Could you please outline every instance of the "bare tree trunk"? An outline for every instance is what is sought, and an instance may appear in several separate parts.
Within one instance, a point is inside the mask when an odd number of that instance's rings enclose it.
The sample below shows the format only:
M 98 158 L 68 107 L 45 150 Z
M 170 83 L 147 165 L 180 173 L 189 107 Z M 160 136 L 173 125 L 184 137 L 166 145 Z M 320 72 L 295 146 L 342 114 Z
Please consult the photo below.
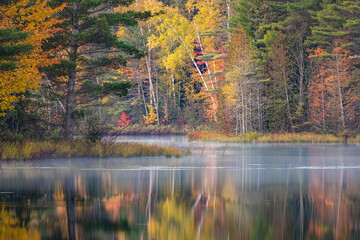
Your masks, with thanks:
M 244 93 L 243 86 L 241 83 L 240 87 L 241 101 L 241 108 L 242 108 L 241 112 L 242 116 L 241 115 L 242 119 L 242 134 L 245 134 L 246 133 L 245 126 L 246 122 L 245 124 L 245 107 L 244 100 L 245 102 Z
M 194 21 L 195 26 L 196 30 L 196 32 L 199 43 L 202 53 L 205 55 L 204 49 L 201 41 L 200 35 L 198 29 L 197 23 Z M 209 75 L 210 82 L 213 90 L 214 90 L 214 84 L 213 82 L 211 73 L 208 62 L 205 59 L 205 63 L 206 65 L 207 71 Z
M 66 102 L 66 113 L 65 132 L 65 139 L 68 140 L 72 140 L 74 132 L 73 131 L 73 113 L 75 109 L 75 99 L 76 95 L 75 95 L 76 75 L 75 70 L 72 70 L 72 73 L 70 73 L 68 83 L 67 95 Z
M 197 65 L 194 58 L 191 53 L 188 47 L 183 39 L 172 26 L 168 23 L 166 23 L 171 29 L 175 34 L 177 34 L 182 43 L 183 43 L 186 50 L 188 54 L 191 59 L 194 66 L 199 74 L 201 78 L 205 88 L 208 93 L 209 98 L 210 97 L 214 110 L 214 114 L 213 114 L 215 122 L 217 122 L 216 112 L 217 108 L 217 102 L 215 98 L 209 92 L 209 88 L 203 75 L 201 71 Z
M 67 94 L 66 101 L 66 105 L 65 128 L 65 139 L 68 140 L 72 140 L 73 138 L 74 132 L 73 127 L 73 113 L 76 107 L 76 94 L 75 90 L 77 73 L 76 75 L 76 69 L 71 69 L 68 78 Z M 76 65 L 77 61 L 76 56 L 78 48 L 78 44 L 74 36 L 71 40 L 70 55 L 70 61 L 74 63 Z M 73 34 L 77 34 L 79 31 L 79 23 L 78 16 L 74 15 L 72 21 L 73 26 L 72 33 Z M 74 13 L 76 9 L 77 11 L 77 4 L 73 4 Z
M 141 91 L 142 94 L 141 94 L 144 105 L 146 115 L 146 119 L 148 125 L 149 124 L 148 119 L 149 119 L 148 114 L 147 104 L 146 103 L 144 91 L 142 85 L 142 81 L 140 79 L 139 72 L 139 68 L 137 68 L 137 77 L 139 85 L 139 95 Z
M 151 48 L 149 44 L 148 46 L 148 64 L 147 62 L 149 76 L 150 88 L 150 100 L 152 96 L 153 105 L 155 109 L 157 117 L 157 122 L 158 126 L 160 124 L 159 119 L 159 112 L 158 105 L 159 107 L 158 100 L 158 95 L 157 82 L 155 79 L 155 89 L 154 89 L 151 76 Z M 150 35 L 151 33 L 151 26 L 148 22 L 148 31 Z
M 159 88 L 158 83 L 159 85 L 159 79 L 157 78 L 155 78 L 155 95 L 156 99 L 155 103 L 155 107 L 157 118 L 157 124 L 160 125 L 159 108 Z M 158 76 L 159 75 L 157 71 L 156 63 L 156 59 L 154 59 L 154 68 L 155 76 Z M 150 29 L 149 27 L 149 31 L 151 31 Z
M 257 89 L 257 106 L 258 122 L 258 131 L 261 132 L 262 132 L 262 128 L 261 124 L 262 122 L 260 101 L 260 91 L 258 87 Z
M 156 103 L 155 105 L 157 117 L 157 122 L 158 126 L 160 124 L 159 111 L 159 100 L 158 85 L 158 81 L 155 82 L 156 86 Z
M 288 116 L 290 123 L 291 127 L 291 131 L 294 132 L 294 125 L 291 113 L 290 102 L 289 98 L 287 82 L 286 81 L 286 77 L 285 77 L 286 75 L 284 71 L 283 73 L 284 87 L 286 99 L 287 104 L 287 108 Z
M 322 112 L 323 128 L 326 129 L 325 113 L 325 101 L 324 86 L 325 88 L 324 78 L 322 77 L 322 102 L 323 111 Z
M 231 39 L 230 26 L 230 16 L 231 12 L 230 1 L 228 0 L 226 0 L 227 14 L 227 21 L 226 23 L 228 31 L 228 40 L 230 43 Z
M 346 128 L 345 122 L 345 118 L 343 102 L 343 95 L 342 91 L 340 75 L 339 64 L 338 54 L 336 53 L 335 57 L 336 59 L 336 63 L 337 79 L 339 95 L 339 101 L 340 105 L 341 117 L 342 127 L 345 128 Z
M 158 104 L 156 100 L 157 100 L 156 93 L 155 94 L 156 88 L 155 90 L 152 77 L 151 60 L 151 48 L 150 46 L 146 46 L 146 44 L 144 41 L 144 45 L 147 50 L 148 55 L 146 56 L 145 57 L 145 61 L 148 75 L 149 85 L 149 92 L 150 105 L 154 106 L 157 115 L 158 125 L 159 123 Z M 143 37 L 144 37 L 144 32 L 143 27 L 139 23 L 140 32 Z M 151 33 L 151 27 L 149 23 L 148 26 L 148 32 Z M 139 1 L 136 1 L 137 10 L 139 10 Z
M 145 57 L 146 64 L 148 75 L 149 84 L 150 98 L 150 103 L 153 107 L 156 101 L 155 98 L 155 93 L 152 79 L 151 66 L 150 54 L 150 50 L 148 50 L 148 56 Z
M 249 107 L 249 117 L 250 127 L 250 131 L 253 132 L 253 126 L 252 111 L 252 104 L 251 106 L 252 100 L 252 92 L 250 89 L 249 94 L 249 101 L 248 99 Z
M 293 55 L 295 59 L 296 64 L 298 68 L 299 74 L 299 107 L 301 107 L 302 109 L 304 102 L 304 79 L 305 73 L 304 52 L 303 39 L 302 35 L 301 35 L 297 37 L 294 50 L 293 51 Z
M 238 134 L 238 129 L 239 115 L 239 110 L 238 106 L 236 106 L 235 117 L 236 123 L 235 127 L 236 137 Z

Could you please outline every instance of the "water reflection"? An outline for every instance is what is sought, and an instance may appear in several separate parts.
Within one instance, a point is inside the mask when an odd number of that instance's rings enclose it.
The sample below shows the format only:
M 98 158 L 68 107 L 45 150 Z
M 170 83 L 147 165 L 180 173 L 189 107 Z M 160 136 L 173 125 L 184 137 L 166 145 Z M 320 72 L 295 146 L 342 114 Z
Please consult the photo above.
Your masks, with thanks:
M 19 163 L 3 162 L 0 169 L 0 201 L 2 205 L 0 220 L 0 236 L 4 239 L 259 239 L 360 239 L 360 169 L 357 161 L 360 151 L 358 147 L 344 146 L 287 146 L 265 145 L 239 145 L 187 143 L 183 141 L 181 145 L 191 146 L 195 154 L 181 159 L 158 158 L 62 160 L 51 160 Z

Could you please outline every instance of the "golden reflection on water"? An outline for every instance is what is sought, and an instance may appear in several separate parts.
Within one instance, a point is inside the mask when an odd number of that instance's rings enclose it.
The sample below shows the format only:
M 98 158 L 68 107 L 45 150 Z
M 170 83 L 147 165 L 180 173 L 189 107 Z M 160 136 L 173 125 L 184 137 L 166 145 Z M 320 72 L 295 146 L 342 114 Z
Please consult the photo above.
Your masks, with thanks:
M 242 152 L 241 160 L 236 160 L 234 169 L 228 168 L 217 168 L 222 155 L 211 153 L 218 149 L 208 148 L 204 156 L 203 168 L 173 169 L 162 170 L 156 167 L 137 171 L 68 171 L 50 178 L 45 188 L 39 185 L 32 193 L 19 188 L 20 196 L 2 196 L 3 207 L 0 218 L 0 239 L 163 239 L 268 239 L 360 239 L 359 231 L 360 223 L 360 169 L 294 169 L 288 168 L 278 169 L 254 168 L 248 167 L 252 160 Z M 19 170 L 18 174 L 24 177 L 25 182 L 36 185 L 42 181 L 36 173 L 21 174 L 28 170 Z M 318 166 L 320 160 L 316 157 L 308 157 L 306 164 Z M 10 182 L 13 178 L 4 176 L 1 180 Z
M 28 227 L 23 226 L 15 216 L 13 211 L 9 210 L 5 210 L 3 206 L 0 212 L 0 239 L 3 240 L 7 240 L 20 239 L 18 240 L 35 239 L 33 240 L 41 239 L 40 234 L 37 230 L 35 225 L 37 224 L 35 223 L 30 223 Z

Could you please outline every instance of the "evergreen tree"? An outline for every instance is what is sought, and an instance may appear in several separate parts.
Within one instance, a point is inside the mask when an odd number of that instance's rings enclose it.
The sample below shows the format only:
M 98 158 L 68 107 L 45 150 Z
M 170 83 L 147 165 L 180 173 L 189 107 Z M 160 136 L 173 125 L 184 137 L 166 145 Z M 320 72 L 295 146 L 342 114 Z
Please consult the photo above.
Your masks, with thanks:
M 125 7 L 131 4 L 134 0 L 101 0 L 97 1 L 89 0 L 73 0 L 59 1 L 55 0 L 50 3 L 55 6 L 65 2 L 66 6 L 60 15 L 64 22 L 58 26 L 62 31 L 54 37 L 47 47 L 59 49 L 58 53 L 62 58 L 61 63 L 47 69 L 48 87 L 56 92 L 54 95 L 61 106 L 65 115 L 65 139 L 72 140 L 74 133 L 74 114 L 80 99 L 77 93 L 83 81 L 88 81 L 84 90 L 80 93 L 84 94 L 90 91 L 102 95 L 108 93 L 116 93 L 121 96 L 126 94 L 131 85 L 128 83 L 109 83 L 101 85 L 97 85 L 96 77 L 104 74 L 110 70 L 126 64 L 126 61 L 132 57 L 138 58 L 145 55 L 135 47 L 118 40 L 114 32 L 117 26 L 133 26 L 137 24 L 137 20 L 141 20 L 146 19 L 151 16 L 150 12 L 136 12 L 132 11 L 114 12 L 114 7 Z M 128 55 L 125 58 L 124 53 Z
M 13 61 L 17 61 L 15 56 L 27 53 L 32 50 L 32 46 L 28 44 L 22 44 L 18 42 L 28 38 L 28 33 L 8 27 L 0 28 L 0 71 L 12 70 L 16 70 L 16 66 Z M 7 1 L 0 2 L 0 6 L 4 6 L 9 5 Z
M 14 61 L 16 61 L 16 56 L 30 52 L 33 48 L 33 46 L 29 44 L 22 44 L 17 42 L 27 39 L 28 33 L 17 30 L 13 28 L 2 28 L 0 31 L 0 70 L 4 71 L 9 70 L 15 71 L 16 67 Z
M 329 118 L 333 124 L 326 123 L 326 114 L 323 114 L 322 129 L 344 130 L 346 128 L 359 129 L 358 119 L 359 120 L 358 114 L 360 107 L 359 95 L 358 90 L 360 86 L 359 83 L 358 70 L 360 65 L 359 56 L 360 51 L 359 44 L 360 16 L 360 1 L 337 1 L 336 3 L 325 1 L 321 10 L 311 12 L 317 24 L 311 27 L 311 31 L 312 35 L 308 38 L 307 44 L 315 49 L 314 52 L 322 52 L 322 54 L 312 54 L 317 58 L 316 62 L 316 70 L 312 79 L 310 95 L 314 98 L 319 95 L 317 92 L 319 88 L 313 86 L 322 86 L 318 84 L 329 79 L 333 79 L 327 84 L 329 88 L 337 89 L 327 98 L 336 99 L 332 106 L 335 110 L 331 111 L 339 114 Z M 313 101 L 310 105 L 312 117 L 316 112 L 322 112 L 314 106 L 316 106 Z M 311 122 L 316 122 L 313 116 Z M 321 109 L 325 109 L 324 104 Z M 335 119 L 341 119 L 336 122 Z
M 360 1 L 339 1 L 335 3 L 329 3 L 325 1 L 321 10 L 310 12 L 317 23 L 311 27 L 312 34 L 308 40 L 308 44 L 315 47 L 320 46 L 325 50 L 330 51 L 336 47 L 336 42 L 342 41 L 344 47 L 350 50 L 354 54 L 359 54 L 360 49 L 359 44 L 360 20 Z

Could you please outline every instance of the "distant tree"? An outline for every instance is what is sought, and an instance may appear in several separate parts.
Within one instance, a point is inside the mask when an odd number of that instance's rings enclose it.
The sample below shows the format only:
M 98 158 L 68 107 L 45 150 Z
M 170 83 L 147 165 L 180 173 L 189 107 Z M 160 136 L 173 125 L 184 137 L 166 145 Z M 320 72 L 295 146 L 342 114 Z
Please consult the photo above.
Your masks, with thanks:
M 313 124 L 318 128 L 325 130 L 333 129 L 334 130 L 343 130 L 346 128 L 355 124 L 359 113 L 355 110 L 358 105 L 359 97 L 357 90 L 358 86 L 357 82 L 353 82 L 352 73 L 354 59 L 351 58 L 349 51 L 344 49 L 341 46 L 333 49 L 333 53 L 328 53 L 321 48 L 317 48 L 310 57 L 316 59 L 317 68 L 315 77 L 310 83 L 309 89 L 310 105 L 310 118 Z
M 150 20 L 155 26 L 155 30 L 148 40 L 152 48 L 161 48 L 160 52 L 164 54 L 161 57 L 162 62 L 161 63 L 170 75 L 169 79 L 174 83 L 174 78 L 181 70 L 185 66 L 190 66 L 187 61 L 191 61 L 192 65 L 195 68 L 188 71 L 193 73 L 193 78 L 198 78 L 202 84 L 204 93 L 206 93 L 211 102 L 210 109 L 213 119 L 216 119 L 217 100 L 214 92 L 216 91 L 213 79 L 213 75 L 210 68 L 203 69 L 198 62 L 203 60 L 196 57 L 200 56 L 194 51 L 196 41 L 200 48 L 200 52 L 204 52 L 204 45 L 200 46 L 201 37 L 199 41 L 200 33 L 200 24 L 192 21 L 181 15 L 177 9 L 171 8 L 166 8 L 166 14 L 163 16 L 159 16 Z M 203 2 L 204 10 L 206 10 L 206 4 Z M 215 20 L 214 27 L 216 24 L 216 18 Z
M 235 29 L 233 29 L 228 51 L 226 72 L 226 80 L 223 86 L 222 91 L 226 98 L 229 108 L 234 111 L 233 115 L 235 120 L 235 132 L 243 134 L 256 130 L 261 131 L 262 130 L 258 128 L 259 124 L 255 124 L 254 118 L 260 121 L 261 117 L 258 110 L 259 104 L 257 100 L 260 96 L 259 83 L 254 76 L 255 62 L 253 47 L 247 35 L 240 25 Z
M 311 28 L 311 36 L 308 37 L 307 43 L 312 49 L 313 54 L 310 56 L 313 60 L 315 67 L 314 75 L 309 84 L 311 88 L 310 95 L 314 101 L 310 103 L 310 112 L 312 121 L 317 128 L 321 128 L 329 130 L 359 129 L 359 118 L 358 113 L 360 108 L 359 79 L 358 71 L 360 62 L 359 56 L 360 52 L 358 36 L 360 29 L 360 1 L 338 1 L 336 2 L 324 2 L 321 10 L 317 11 L 311 12 L 316 22 Z M 323 99 L 322 104 L 318 104 L 319 100 L 319 89 L 321 89 Z M 320 118 L 318 112 L 323 112 Z M 321 125 L 316 119 L 321 119 Z
M 125 114 L 127 113 L 123 112 L 122 112 L 120 120 L 118 122 L 117 126 L 123 127 L 129 125 L 132 120 L 128 119 L 131 118 Z
M 291 96 L 292 84 L 290 80 L 291 72 L 291 59 L 289 47 L 286 40 L 286 36 L 280 32 L 273 31 L 269 31 L 265 37 L 268 38 L 268 54 L 269 62 L 267 68 L 267 73 L 270 78 L 268 89 L 269 98 L 268 113 L 270 114 L 268 118 L 272 129 L 285 131 L 289 130 L 294 131 L 294 126 L 292 106 L 292 98 Z
M 149 103 L 148 106 L 148 116 L 143 116 L 143 119 L 146 124 L 150 125 L 156 123 L 158 121 L 157 116 L 155 112 L 154 107 L 152 107 Z

